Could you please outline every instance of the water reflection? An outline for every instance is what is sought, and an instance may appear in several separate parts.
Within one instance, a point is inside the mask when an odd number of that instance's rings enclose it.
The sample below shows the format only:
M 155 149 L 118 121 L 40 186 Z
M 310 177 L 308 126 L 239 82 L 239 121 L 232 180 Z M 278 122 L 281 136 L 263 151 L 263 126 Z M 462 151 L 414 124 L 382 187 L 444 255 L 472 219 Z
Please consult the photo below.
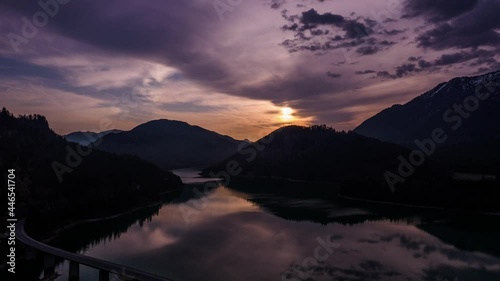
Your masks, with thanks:
M 498 242 L 492 242 L 489 252 L 485 250 L 485 241 L 496 241 L 500 232 L 485 221 L 479 223 L 488 233 L 475 232 L 467 220 L 461 222 L 450 220 L 449 216 L 438 216 L 433 218 L 428 214 L 410 214 L 406 209 L 397 215 L 389 215 L 387 210 L 343 205 L 328 200 L 310 199 L 297 199 L 292 196 L 279 196 L 262 193 L 251 193 L 220 187 L 200 193 L 195 191 L 196 187 L 190 186 L 178 200 L 165 205 L 130 225 L 130 218 L 101 224 L 85 226 L 85 231 L 76 229 L 61 236 L 55 244 L 73 251 L 79 251 L 91 256 L 138 268 L 178 280 L 424 280 L 496 280 L 500 280 L 500 261 L 498 253 Z M 182 207 L 189 207 L 195 210 L 187 224 L 182 214 Z M 91 273 L 83 272 L 90 279 Z
M 199 175 L 199 170 L 188 168 L 185 169 L 181 169 L 173 170 L 172 172 L 179 176 L 184 184 L 207 183 L 205 182 L 209 181 L 220 180 L 220 179 L 209 178 L 205 178 Z

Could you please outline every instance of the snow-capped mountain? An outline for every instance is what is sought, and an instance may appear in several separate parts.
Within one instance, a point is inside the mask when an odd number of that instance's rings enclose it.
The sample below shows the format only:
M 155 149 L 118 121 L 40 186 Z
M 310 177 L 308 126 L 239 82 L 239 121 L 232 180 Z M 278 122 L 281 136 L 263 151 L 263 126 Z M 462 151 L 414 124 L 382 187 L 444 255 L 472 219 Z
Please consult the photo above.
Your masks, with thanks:
M 447 146 L 466 143 L 481 144 L 495 142 L 500 144 L 500 70 L 483 75 L 472 77 L 459 77 L 440 84 L 431 90 L 403 105 L 395 105 L 383 111 L 367 120 L 355 129 L 358 134 L 412 147 L 416 141 L 431 138 L 434 129 L 442 129 L 448 138 L 442 146 Z

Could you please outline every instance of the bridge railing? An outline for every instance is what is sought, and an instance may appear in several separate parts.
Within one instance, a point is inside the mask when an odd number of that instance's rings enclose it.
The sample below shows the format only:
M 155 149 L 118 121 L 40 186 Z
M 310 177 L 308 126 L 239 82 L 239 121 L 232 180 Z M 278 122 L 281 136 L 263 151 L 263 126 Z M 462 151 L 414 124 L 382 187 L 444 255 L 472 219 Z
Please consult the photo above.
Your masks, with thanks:
M 44 276 L 49 276 L 54 273 L 55 265 L 55 257 L 69 261 L 69 273 L 68 280 L 73 281 L 79 280 L 79 264 L 84 265 L 99 270 L 99 281 L 108 281 L 110 278 L 110 274 L 114 274 L 123 280 L 152 281 L 173 281 L 173 280 L 146 272 L 110 262 L 87 256 L 69 252 L 47 245 L 32 238 L 27 235 L 24 229 L 25 224 L 25 220 L 23 219 L 16 224 L 16 236 L 19 241 L 26 245 L 27 248 L 36 250 L 44 254 Z

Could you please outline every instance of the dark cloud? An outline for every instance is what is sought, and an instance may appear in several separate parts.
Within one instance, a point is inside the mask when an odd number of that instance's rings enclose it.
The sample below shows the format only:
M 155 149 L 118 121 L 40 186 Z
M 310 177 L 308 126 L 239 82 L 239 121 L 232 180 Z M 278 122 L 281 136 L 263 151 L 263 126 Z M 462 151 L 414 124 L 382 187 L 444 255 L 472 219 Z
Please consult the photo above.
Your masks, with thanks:
M 61 80 L 63 76 L 60 72 L 54 69 L 46 67 L 40 66 L 26 62 L 14 59 L 6 58 L 2 58 L 0 55 L 0 77 L 37 77 L 54 80 Z
M 325 74 L 329 77 L 332 78 L 340 78 L 342 75 L 338 73 L 334 73 L 329 71 Z
M 378 244 L 380 241 L 368 239 L 358 239 L 357 242 L 360 243 L 376 244 Z
M 380 76 L 388 78 L 398 78 L 407 74 L 427 69 L 431 71 L 457 64 L 461 64 L 465 67 L 479 67 L 482 71 L 487 70 L 494 71 L 500 65 L 494 57 L 500 54 L 500 18 L 497 14 L 500 9 L 500 1 L 492 0 L 477 0 L 456 1 L 453 5 L 449 5 L 448 1 L 410 0 L 405 2 L 406 17 L 423 16 L 432 24 L 431 28 L 424 31 L 416 36 L 417 46 L 428 49 L 439 50 L 453 49 L 455 51 L 444 54 L 433 61 L 426 60 L 421 57 L 411 57 L 407 60 L 416 64 L 419 68 L 408 68 L 408 64 L 397 67 L 395 74 L 381 73 Z
M 369 18 L 364 18 L 365 23 L 370 27 L 371 27 L 371 28 L 376 26 L 377 24 L 378 26 L 378 22 Z
M 372 70 L 365 70 L 363 71 L 357 71 L 354 73 L 358 75 L 362 75 L 376 73 L 376 71 Z
M 421 56 L 418 57 L 412 56 L 408 58 L 408 61 L 415 62 L 421 59 Z
M 403 33 L 407 31 L 406 29 L 398 30 L 400 29 L 394 29 L 390 30 L 385 30 L 384 33 L 386 35 L 392 36 Z
M 365 44 L 370 45 L 374 45 L 377 41 L 373 38 L 361 39 L 346 41 L 343 39 L 339 39 L 336 37 L 332 38 L 328 41 L 323 43 L 319 42 L 306 43 L 305 41 L 310 41 L 302 39 L 297 33 L 294 39 L 288 39 L 280 44 L 287 49 L 291 53 L 302 51 L 308 51 L 315 52 L 319 51 L 323 52 L 343 48 L 350 48 L 359 46 Z
M 195 7 L 189 3 L 179 2 L 172 5 L 165 5 L 164 1 L 154 0 L 147 3 L 140 1 L 125 1 L 111 0 L 106 2 L 94 1 L 74 1 L 60 9 L 59 13 L 51 21 L 49 27 L 61 35 L 115 54 L 133 56 L 174 66 L 178 68 L 188 77 L 205 84 L 217 87 L 226 83 L 230 73 L 228 69 L 214 57 L 209 57 L 202 49 L 209 46 L 217 46 L 217 42 L 212 42 L 205 31 L 213 28 L 219 21 L 216 13 L 210 14 L 205 11 L 214 7 L 210 6 L 202 7 Z M 32 15 L 40 9 L 36 3 L 20 1 L 10 1 L 2 4 L 23 15 Z M 196 21 L 182 15 L 186 14 L 197 14 Z M 147 17 L 139 16 L 147 13 Z M 139 15 L 135 13 L 141 11 Z
M 311 9 L 307 11 L 302 13 L 302 16 L 300 20 L 302 24 L 307 25 L 334 25 L 339 26 L 344 23 L 345 20 L 343 16 L 330 13 L 320 14 L 315 10 Z
M 417 36 L 416 40 L 419 47 L 430 48 L 437 50 L 441 50 L 451 48 L 477 48 L 481 46 L 490 46 L 497 47 L 500 43 L 500 35 L 498 31 L 500 27 L 500 17 L 497 15 L 500 10 L 500 1 L 492 0 L 485 0 L 476 5 L 475 9 L 466 14 L 447 22 L 437 24 L 431 29 Z
M 305 104 L 304 100 L 309 98 L 312 96 L 318 96 L 329 93 L 335 90 L 343 90 L 348 87 L 348 83 L 339 83 L 334 79 L 330 79 L 325 75 L 320 75 L 306 71 L 296 70 L 298 71 L 291 72 L 284 78 L 277 78 L 272 81 L 266 81 L 250 86 L 243 86 L 238 88 L 238 92 L 242 93 L 244 96 L 262 99 L 267 99 L 277 104 L 281 104 L 285 101 L 294 100 L 301 100 L 301 105 L 304 106 Z
M 448 0 L 406 0 L 404 9 L 406 13 L 403 17 L 406 18 L 410 18 L 418 16 L 422 16 L 426 17 L 429 21 L 434 22 L 440 22 L 449 20 L 470 11 L 476 7 L 479 1 L 480 0 L 456 0 L 452 3 Z
M 422 59 L 418 61 L 418 64 L 420 68 L 428 68 L 433 66 L 433 64 L 432 63 Z
M 294 37 L 298 39 L 299 40 L 304 41 L 308 41 L 312 39 L 312 37 L 310 37 L 306 36 L 304 32 L 300 31 L 301 32 L 297 32 Z M 311 34 L 312 35 L 313 35 L 312 31 Z
M 359 48 L 355 51 L 359 54 L 364 55 L 371 55 L 377 53 L 381 49 L 376 46 L 364 46 Z
M 415 64 L 409 63 L 411 64 L 405 64 L 397 67 L 396 70 L 396 76 L 398 77 L 402 77 L 408 74 L 413 72 L 418 71 L 418 70 Z
M 394 45 L 397 43 L 393 41 L 383 40 L 384 41 L 380 41 L 379 44 L 383 46 L 389 46 Z
M 381 71 L 377 72 L 377 77 L 379 77 L 389 79 L 395 79 L 404 77 L 414 72 L 420 72 L 421 70 L 414 64 L 412 63 L 408 63 L 410 64 L 404 64 L 395 68 L 395 73 L 393 74 L 387 71 Z
M 337 35 L 334 40 L 358 39 L 369 35 L 373 33 L 373 31 L 363 23 L 356 20 L 346 18 L 343 16 L 327 12 L 323 14 L 318 13 L 314 8 L 301 13 L 301 15 L 289 15 L 287 10 L 282 11 L 282 17 L 290 23 L 281 27 L 282 30 L 287 31 L 292 31 L 296 32 L 295 37 L 300 37 L 299 32 L 309 31 L 312 36 L 321 36 L 331 33 L 325 29 L 316 29 L 320 26 L 328 27 L 333 27 L 344 31 L 344 36 L 342 37 Z M 369 26 L 375 24 L 375 21 L 367 19 L 363 19 Z
M 316 30 L 312 30 L 310 31 L 311 35 L 316 36 L 322 35 L 326 35 L 329 34 L 329 30 L 328 30 L 314 29 Z
M 481 66 L 476 73 L 477 75 L 477 72 L 491 72 L 500 70 L 500 62 L 493 58 L 481 57 L 483 58 L 478 58 L 473 62 L 468 65 L 471 67 L 476 67 Z
M 493 57 L 478 57 L 474 62 L 470 63 L 470 66 L 474 66 L 488 65 L 492 65 L 497 64 L 497 60 Z M 496 69 L 500 69 L 500 68 L 498 68 Z
M 267 0 L 268 4 L 271 8 L 276 9 L 278 9 L 285 5 L 288 1 L 286 0 Z M 307 7 L 303 4 L 301 3 L 294 5 L 298 8 L 303 8 Z M 313 1 L 322 3 L 323 2 L 326 0 L 313 0 Z M 306 0 L 301 0 L 304 1 Z M 231 3 L 230 1 L 229 3 Z
M 401 65 L 395 68 L 395 73 L 393 74 L 387 71 L 381 71 L 377 73 L 378 77 L 395 79 L 407 76 L 413 73 L 417 73 L 426 70 L 434 71 L 447 66 L 473 61 L 470 66 L 484 66 L 478 71 L 479 72 L 483 72 L 487 70 L 491 71 L 498 70 L 494 67 L 500 67 L 500 63 L 494 58 L 496 51 L 492 51 L 481 49 L 477 49 L 469 51 L 463 51 L 452 53 L 442 55 L 433 61 L 428 61 L 419 56 L 418 57 L 412 56 L 408 58 L 409 63 Z M 487 69 L 485 66 L 489 66 Z
M 271 8 L 275 9 L 279 9 L 282 5 L 284 5 L 286 1 L 284 0 L 272 0 L 271 3 Z
M 475 50 L 468 52 L 463 51 L 455 53 L 447 54 L 442 55 L 442 56 L 435 60 L 434 65 L 439 66 L 441 66 L 453 64 L 460 63 L 474 59 L 479 58 L 491 57 L 495 55 L 495 51 L 490 51 L 484 50 L 478 49 L 480 50 Z
M 483 68 L 479 68 L 476 73 L 477 74 L 484 74 L 490 71 L 490 69 L 488 68 L 481 67 Z
M 349 20 L 348 22 L 347 20 L 343 26 L 343 29 L 346 33 L 346 37 L 351 39 L 364 37 L 369 35 L 374 32 L 373 31 L 362 23 L 353 20 Z
M 292 23 L 294 24 L 286 25 L 282 26 L 281 29 L 285 31 L 287 30 L 294 31 L 295 31 L 299 29 L 299 25 L 296 23 Z
M 298 15 L 289 15 L 287 9 L 285 9 L 281 11 L 281 16 L 287 21 L 292 23 L 296 21 L 296 20 L 298 21 L 300 20 L 300 16 Z
M 379 71 L 378 73 L 377 71 L 377 75 L 378 77 L 387 78 L 396 78 L 387 71 Z

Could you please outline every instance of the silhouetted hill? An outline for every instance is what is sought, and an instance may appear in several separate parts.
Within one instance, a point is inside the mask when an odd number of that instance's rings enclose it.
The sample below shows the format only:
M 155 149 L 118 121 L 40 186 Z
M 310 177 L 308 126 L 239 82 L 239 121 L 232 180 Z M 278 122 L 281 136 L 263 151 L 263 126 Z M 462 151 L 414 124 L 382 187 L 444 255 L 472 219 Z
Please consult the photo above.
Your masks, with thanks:
M 487 174 L 500 174 L 500 71 L 480 76 L 456 78 L 440 85 L 404 105 L 395 105 L 383 111 L 362 123 L 355 131 L 360 134 L 389 142 L 400 144 L 412 148 L 416 148 L 416 140 L 422 141 L 426 139 L 431 139 L 435 129 L 442 130 L 447 138 L 445 142 L 436 145 L 436 152 L 432 155 L 435 160 L 447 165 L 454 170 L 462 172 L 473 172 Z
M 390 191 L 384 177 L 385 172 L 391 170 L 397 170 L 399 156 L 408 154 L 409 150 L 400 146 L 361 136 L 353 132 L 339 132 L 323 125 L 310 127 L 290 126 L 284 127 L 277 130 L 255 143 L 250 144 L 231 157 L 219 163 L 208 168 L 204 173 L 213 176 L 219 171 L 228 171 L 228 162 L 236 162 L 241 170 L 240 176 L 256 176 L 290 178 L 295 180 L 318 181 L 324 181 L 342 184 L 349 182 L 361 182 L 373 184 L 385 192 Z M 421 173 L 428 172 L 427 168 L 422 168 Z
M 118 212 L 159 200 L 161 192 L 180 187 L 181 183 L 178 177 L 169 172 L 162 171 L 153 164 L 132 156 L 121 156 L 67 142 L 63 137 L 57 135 L 51 130 L 44 116 L 34 115 L 14 117 L 4 108 L 0 115 L 0 168 L 3 178 L 7 180 L 7 169 L 15 169 L 16 193 L 16 212 L 18 219 L 26 214 L 37 217 L 50 216 L 50 221 L 54 223 L 59 220 L 72 220 L 78 218 L 93 217 Z M 5 194 L 6 188 L 1 191 Z
M 290 126 L 279 129 L 264 138 L 241 149 L 234 155 L 223 161 L 204 170 L 203 175 L 222 178 L 228 186 L 244 177 L 255 178 L 280 178 L 313 182 L 330 183 L 314 186 L 309 184 L 310 193 L 320 193 L 330 197 L 338 193 L 344 196 L 425 206 L 439 206 L 462 209 L 498 210 L 499 190 L 495 189 L 496 182 L 483 182 L 471 183 L 452 180 L 452 172 L 432 160 L 427 159 L 418 165 L 411 165 L 410 149 L 397 145 L 362 136 L 354 132 L 339 132 L 323 125 L 308 127 Z M 289 193 L 304 194 L 303 188 L 295 189 L 294 185 L 285 183 L 277 190 L 267 190 L 266 192 L 280 194 Z M 387 176 L 388 172 L 405 178 L 395 184 L 392 193 Z M 317 188 L 332 189 L 327 191 L 318 191 Z M 405 173 L 410 169 L 414 169 L 411 173 Z M 406 161 L 408 165 L 402 163 Z
M 114 134 L 122 132 L 122 130 L 118 130 L 114 129 L 115 130 L 110 130 L 97 133 L 88 131 L 84 132 L 79 131 L 77 132 L 73 132 L 69 134 L 63 136 L 67 141 L 80 144 L 83 145 L 87 145 L 106 135 L 110 134 Z
M 115 153 L 136 155 L 141 158 L 152 162 L 165 169 L 169 169 L 202 166 L 206 166 L 222 160 L 235 153 L 241 142 L 227 136 L 179 121 L 167 120 L 154 120 L 138 126 L 130 131 L 124 132 L 117 134 L 109 134 L 100 139 L 99 149 Z
M 390 167 L 395 166 L 398 155 L 406 153 L 406 149 L 399 146 L 364 137 L 352 132 L 339 132 L 325 126 L 302 127 L 298 126 L 287 126 L 274 131 L 268 136 L 258 141 L 257 145 L 263 146 L 261 151 L 252 144 L 241 150 L 237 154 L 215 166 L 209 168 L 213 170 L 225 170 L 225 164 L 230 160 L 234 160 L 241 164 L 244 175 L 275 176 L 303 180 L 328 181 L 340 181 L 346 179 L 383 179 L 384 172 Z M 255 159 L 253 159 L 253 151 L 255 151 Z M 264 142 L 273 139 L 268 144 Z

